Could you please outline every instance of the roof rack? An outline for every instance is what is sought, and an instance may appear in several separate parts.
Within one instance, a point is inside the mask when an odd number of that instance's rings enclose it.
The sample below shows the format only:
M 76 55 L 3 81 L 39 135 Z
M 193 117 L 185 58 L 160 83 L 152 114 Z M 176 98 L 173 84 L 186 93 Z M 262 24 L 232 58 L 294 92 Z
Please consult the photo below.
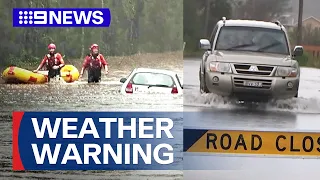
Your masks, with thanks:
M 274 23 L 280 27 L 282 30 L 282 25 L 280 21 L 277 20 L 277 21 L 272 22 Z
M 281 21 L 275 21 L 272 23 L 274 23 L 279 26 L 283 25 L 279 22 Z
M 226 17 L 222 17 L 223 24 L 225 25 L 226 19 Z

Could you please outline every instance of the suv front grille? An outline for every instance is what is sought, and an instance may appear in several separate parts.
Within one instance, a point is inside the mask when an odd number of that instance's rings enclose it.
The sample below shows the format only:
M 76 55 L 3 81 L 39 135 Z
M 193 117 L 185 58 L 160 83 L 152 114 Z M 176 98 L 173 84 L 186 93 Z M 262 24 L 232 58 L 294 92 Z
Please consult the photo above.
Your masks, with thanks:
M 234 67 L 237 73 L 239 74 L 256 75 L 266 76 L 270 76 L 274 68 L 273 66 L 256 65 L 240 64 L 234 64 Z M 250 67 L 253 66 L 257 67 L 258 68 L 254 70 L 250 70 Z
M 252 88 L 263 89 L 270 89 L 272 85 L 272 80 L 257 79 L 247 78 L 239 78 L 235 77 L 233 81 L 235 86 L 238 87 Z M 247 81 L 254 82 L 258 82 L 262 83 L 262 87 L 257 87 L 245 86 L 245 82 L 249 82 Z

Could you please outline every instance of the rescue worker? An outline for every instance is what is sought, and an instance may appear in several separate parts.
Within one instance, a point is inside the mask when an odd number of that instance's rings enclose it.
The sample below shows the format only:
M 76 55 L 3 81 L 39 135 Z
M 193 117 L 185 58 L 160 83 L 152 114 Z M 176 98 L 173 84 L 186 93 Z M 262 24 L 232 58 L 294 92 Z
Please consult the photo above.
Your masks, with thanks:
M 56 53 L 56 48 L 55 44 L 52 44 L 52 43 L 48 45 L 48 49 L 49 53 L 45 55 L 45 56 L 36 70 L 33 71 L 36 73 L 45 65 L 47 70 L 48 70 L 48 81 L 50 81 L 50 79 L 57 76 L 61 77 L 60 71 L 61 69 L 65 64 L 63 58 L 60 53 Z
M 102 67 L 105 71 L 106 76 L 108 73 L 108 64 L 103 55 L 99 53 L 99 46 L 96 44 L 92 44 L 90 48 L 90 54 L 87 55 L 84 60 L 80 75 L 80 77 L 81 79 L 85 69 L 89 70 L 88 71 L 88 83 L 99 82 L 100 82 L 101 78 L 101 73 Z

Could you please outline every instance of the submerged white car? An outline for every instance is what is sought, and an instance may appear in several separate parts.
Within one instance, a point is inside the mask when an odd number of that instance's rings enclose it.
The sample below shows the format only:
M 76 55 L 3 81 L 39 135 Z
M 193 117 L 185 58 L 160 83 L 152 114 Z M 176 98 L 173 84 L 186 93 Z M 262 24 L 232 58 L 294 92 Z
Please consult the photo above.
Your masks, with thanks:
M 167 70 L 158 69 L 140 68 L 135 68 L 130 74 L 127 78 L 123 78 L 119 81 L 123 84 L 120 91 L 123 94 L 147 94 L 151 93 L 156 94 L 179 94 L 179 95 L 183 93 L 183 87 L 180 82 L 178 75 L 175 72 Z

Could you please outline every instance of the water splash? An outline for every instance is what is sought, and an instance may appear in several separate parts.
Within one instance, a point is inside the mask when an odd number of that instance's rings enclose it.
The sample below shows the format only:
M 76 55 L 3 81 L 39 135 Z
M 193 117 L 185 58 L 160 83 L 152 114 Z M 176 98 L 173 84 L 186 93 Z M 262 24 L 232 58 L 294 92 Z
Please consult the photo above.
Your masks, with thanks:
M 234 108 L 235 106 L 236 105 L 229 100 L 220 96 L 213 94 L 201 94 L 200 92 L 196 91 L 189 91 L 185 90 L 184 93 L 184 105 L 190 106 L 205 107 L 209 107 L 224 108 L 222 109 L 229 108 Z
M 284 100 L 280 100 L 274 101 L 267 103 L 259 103 L 246 106 L 239 105 L 238 103 L 214 94 L 202 94 L 195 90 L 190 91 L 185 91 L 184 98 L 184 105 L 187 106 L 206 107 L 210 107 L 222 109 L 247 108 L 253 108 L 266 111 L 279 111 L 299 113 L 311 113 L 320 114 L 320 97 L 316 97 L 304 98 L 303 97 Z

